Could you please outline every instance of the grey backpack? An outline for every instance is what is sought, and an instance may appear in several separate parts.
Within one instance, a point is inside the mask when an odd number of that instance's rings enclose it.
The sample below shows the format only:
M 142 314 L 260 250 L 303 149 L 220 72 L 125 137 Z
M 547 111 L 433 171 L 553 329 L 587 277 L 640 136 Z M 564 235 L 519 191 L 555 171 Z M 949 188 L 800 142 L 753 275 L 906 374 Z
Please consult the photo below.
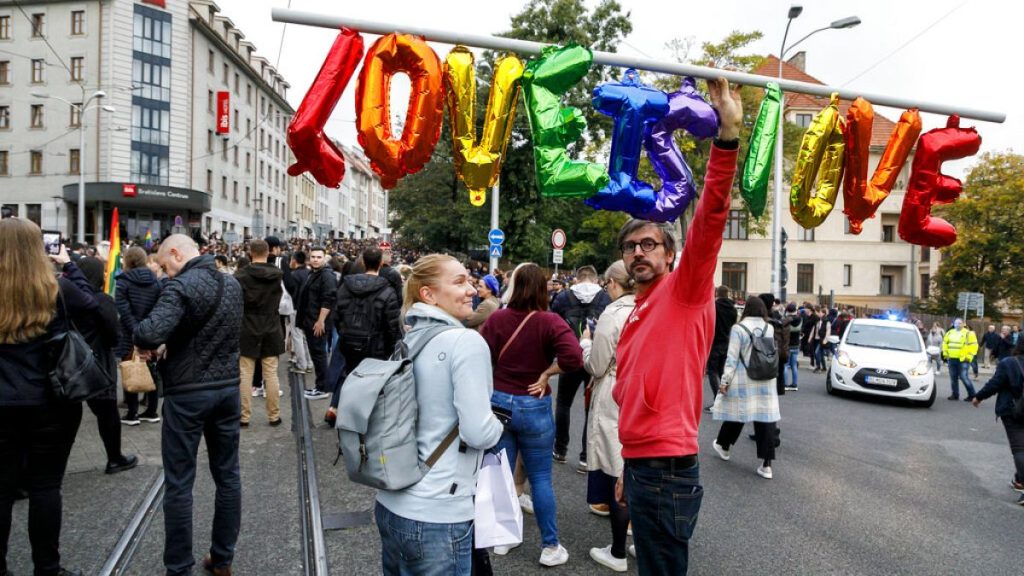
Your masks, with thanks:
M 418 407 L 413 362 L 426 345 L 436 336 L 457 327 L 446 325 L 428 328 L 423 336 L 411 350 L 402 342 L 390 360 L 368 358 L 360 362 L 344 381 L 340 394 L 336 425 L 339 432 L 340 449 L 350 481 L 384 490 L 399 490 L 419 482 L 458 436 L 458 424 L 454 427 L 426 461 L 420 461 L 416 434 L 418 415 Z
M 761 329 L 757 336 L 741 324 L 736 324 L 748 334 L 751 339 L 750 357 L 748 362 L 743 362 L 741 350 L 740 360 L 746 367 L 747 375 L 753 380 L 767 380 L 777 378 L 778 362 L 779 362 L 778 351 L 775 344 L 774 337 L 765 336 L 765 329 Z

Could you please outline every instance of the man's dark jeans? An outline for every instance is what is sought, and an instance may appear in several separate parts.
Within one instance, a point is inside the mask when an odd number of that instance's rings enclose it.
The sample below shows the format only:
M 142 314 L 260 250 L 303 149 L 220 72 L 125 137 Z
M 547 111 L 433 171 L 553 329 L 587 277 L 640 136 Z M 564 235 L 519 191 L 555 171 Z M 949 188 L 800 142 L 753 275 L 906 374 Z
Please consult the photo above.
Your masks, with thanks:
M 328 350 L 327 348 L 330 337 L 330 333 L 326 331 L 322 336 L 315 336 L 311 327 L 303 330 L 307 343 L 311 359 L 315 373 L 315 387 L 317 390 L 330 392 L 334 389 L 329 387 L 327 375 L 328 371 Z
M 590 375 L 584 369 L 559 375 L 555 412 L 555 452 L 563 455 L 567 453 L 569 443 L 571 408 L 581 384 L 585 384 L 590 379 Z M 581 444 L 580 460 L 585 462 L 586 456 L 587 431 L 586 426 L 587 419 L 585 415 Z
M 1005 429 L 1015 466 L 1015 474 L 1014 479 L 1018 482 L 1024 483 L 1024 425 L 1017 423 L 1012 416 L 1007 415 L 1001 418 Z
M 192 546 L 193 540 L 193 487 L 196 471 L 198 446 L 201 438 L 205 438 L 209 459 L 209 468 L 216 486 L 215 506 L 210 551 L 215 567 L 228 566 L 232 562 L 241 522 L 241 485 L 239 464 L 240 410 L 240 394 L 238 385 L 225 388 L 168 395 L 164 398 L 161 442 L 165 481 L 163 508 L 165 519 L 165 540 L 164 561 L 168 576 L 189 575 L 194 562 Z
M 718 349 L 712 348 L 706 363 L 706 373 L 709 385 L 712 391 L 712 398 L 717 397 L 721 381 L 721 377 L 724 371 L 725 363 L 727 356 L 727 348 Z
M 624 486 L 632 521 L 639 574 L 676 576 L 686 574 L 688 567 L 688 543 L 693 533 L 702 501 L 703 491 L 699 478 L 699 463 L 685 469 L 655 469 L 644 462 L 626 459 L 624 471 Z
M 16 489 L 24 487 L 29 492 L 28 531 L 35 574 L 57 574 L 60 569 L 59 543 L 62 519 L 62 501 L 61 488 L 66 466 L 82 418 L 82 403 L 0 407 L 0 573 L 6 573 L 6 560 L 12 520 L 12 510 Z

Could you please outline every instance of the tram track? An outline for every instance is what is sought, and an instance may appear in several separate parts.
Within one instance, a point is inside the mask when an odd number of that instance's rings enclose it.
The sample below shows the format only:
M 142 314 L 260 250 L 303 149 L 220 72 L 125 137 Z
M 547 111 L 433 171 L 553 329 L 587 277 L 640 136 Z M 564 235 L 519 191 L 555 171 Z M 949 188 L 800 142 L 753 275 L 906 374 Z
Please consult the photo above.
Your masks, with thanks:
M 291 394 L 293 421 L 292 429 L 295 437 L 298 465 L 298 482 L 299 506 L 301 520 L 304 576 L 327 576 L 329 572 L 322 514 L 313 440 L 311 434 L 311 414 L 308 402 L 303 395 L 305 380 L 303 374 L 289 371 L 288 376 Z

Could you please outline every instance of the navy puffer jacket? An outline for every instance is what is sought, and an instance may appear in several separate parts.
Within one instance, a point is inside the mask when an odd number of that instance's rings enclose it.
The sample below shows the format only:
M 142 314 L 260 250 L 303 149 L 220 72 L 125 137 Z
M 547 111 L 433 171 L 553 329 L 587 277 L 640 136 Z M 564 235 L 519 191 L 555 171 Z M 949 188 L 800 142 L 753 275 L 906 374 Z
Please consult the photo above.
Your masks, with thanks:
M 152 271 L 144 266 L 125 271 L 117 276 L 115 298 L 120 324 L 120 338 L 116 353 L 117 357 L 123 359 L 132 351 L 132 338 L 138 324 L 150 313 L 160 296 L 162 285 Z
M 998 361 L 995 373 L 984 386 L 975 396 L 980 401 L 996 395 L 995 411 L 996 417 L 1008 417 L 1012 416 L 1013 400 L 1024 394 L 1024 357 L 1012 356 Z

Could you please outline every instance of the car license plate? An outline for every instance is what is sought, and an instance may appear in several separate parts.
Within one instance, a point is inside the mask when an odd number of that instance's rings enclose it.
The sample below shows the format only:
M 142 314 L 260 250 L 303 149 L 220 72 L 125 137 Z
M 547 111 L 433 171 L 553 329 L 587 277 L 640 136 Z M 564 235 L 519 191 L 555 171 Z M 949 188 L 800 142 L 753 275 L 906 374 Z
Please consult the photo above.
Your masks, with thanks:
M 873 376 L 866 376 L 866 382 L 871 384 L 888 386 L 892 386 L 894 387 L 898 385 L 898 380 L 891 378 L 885 378 Z

